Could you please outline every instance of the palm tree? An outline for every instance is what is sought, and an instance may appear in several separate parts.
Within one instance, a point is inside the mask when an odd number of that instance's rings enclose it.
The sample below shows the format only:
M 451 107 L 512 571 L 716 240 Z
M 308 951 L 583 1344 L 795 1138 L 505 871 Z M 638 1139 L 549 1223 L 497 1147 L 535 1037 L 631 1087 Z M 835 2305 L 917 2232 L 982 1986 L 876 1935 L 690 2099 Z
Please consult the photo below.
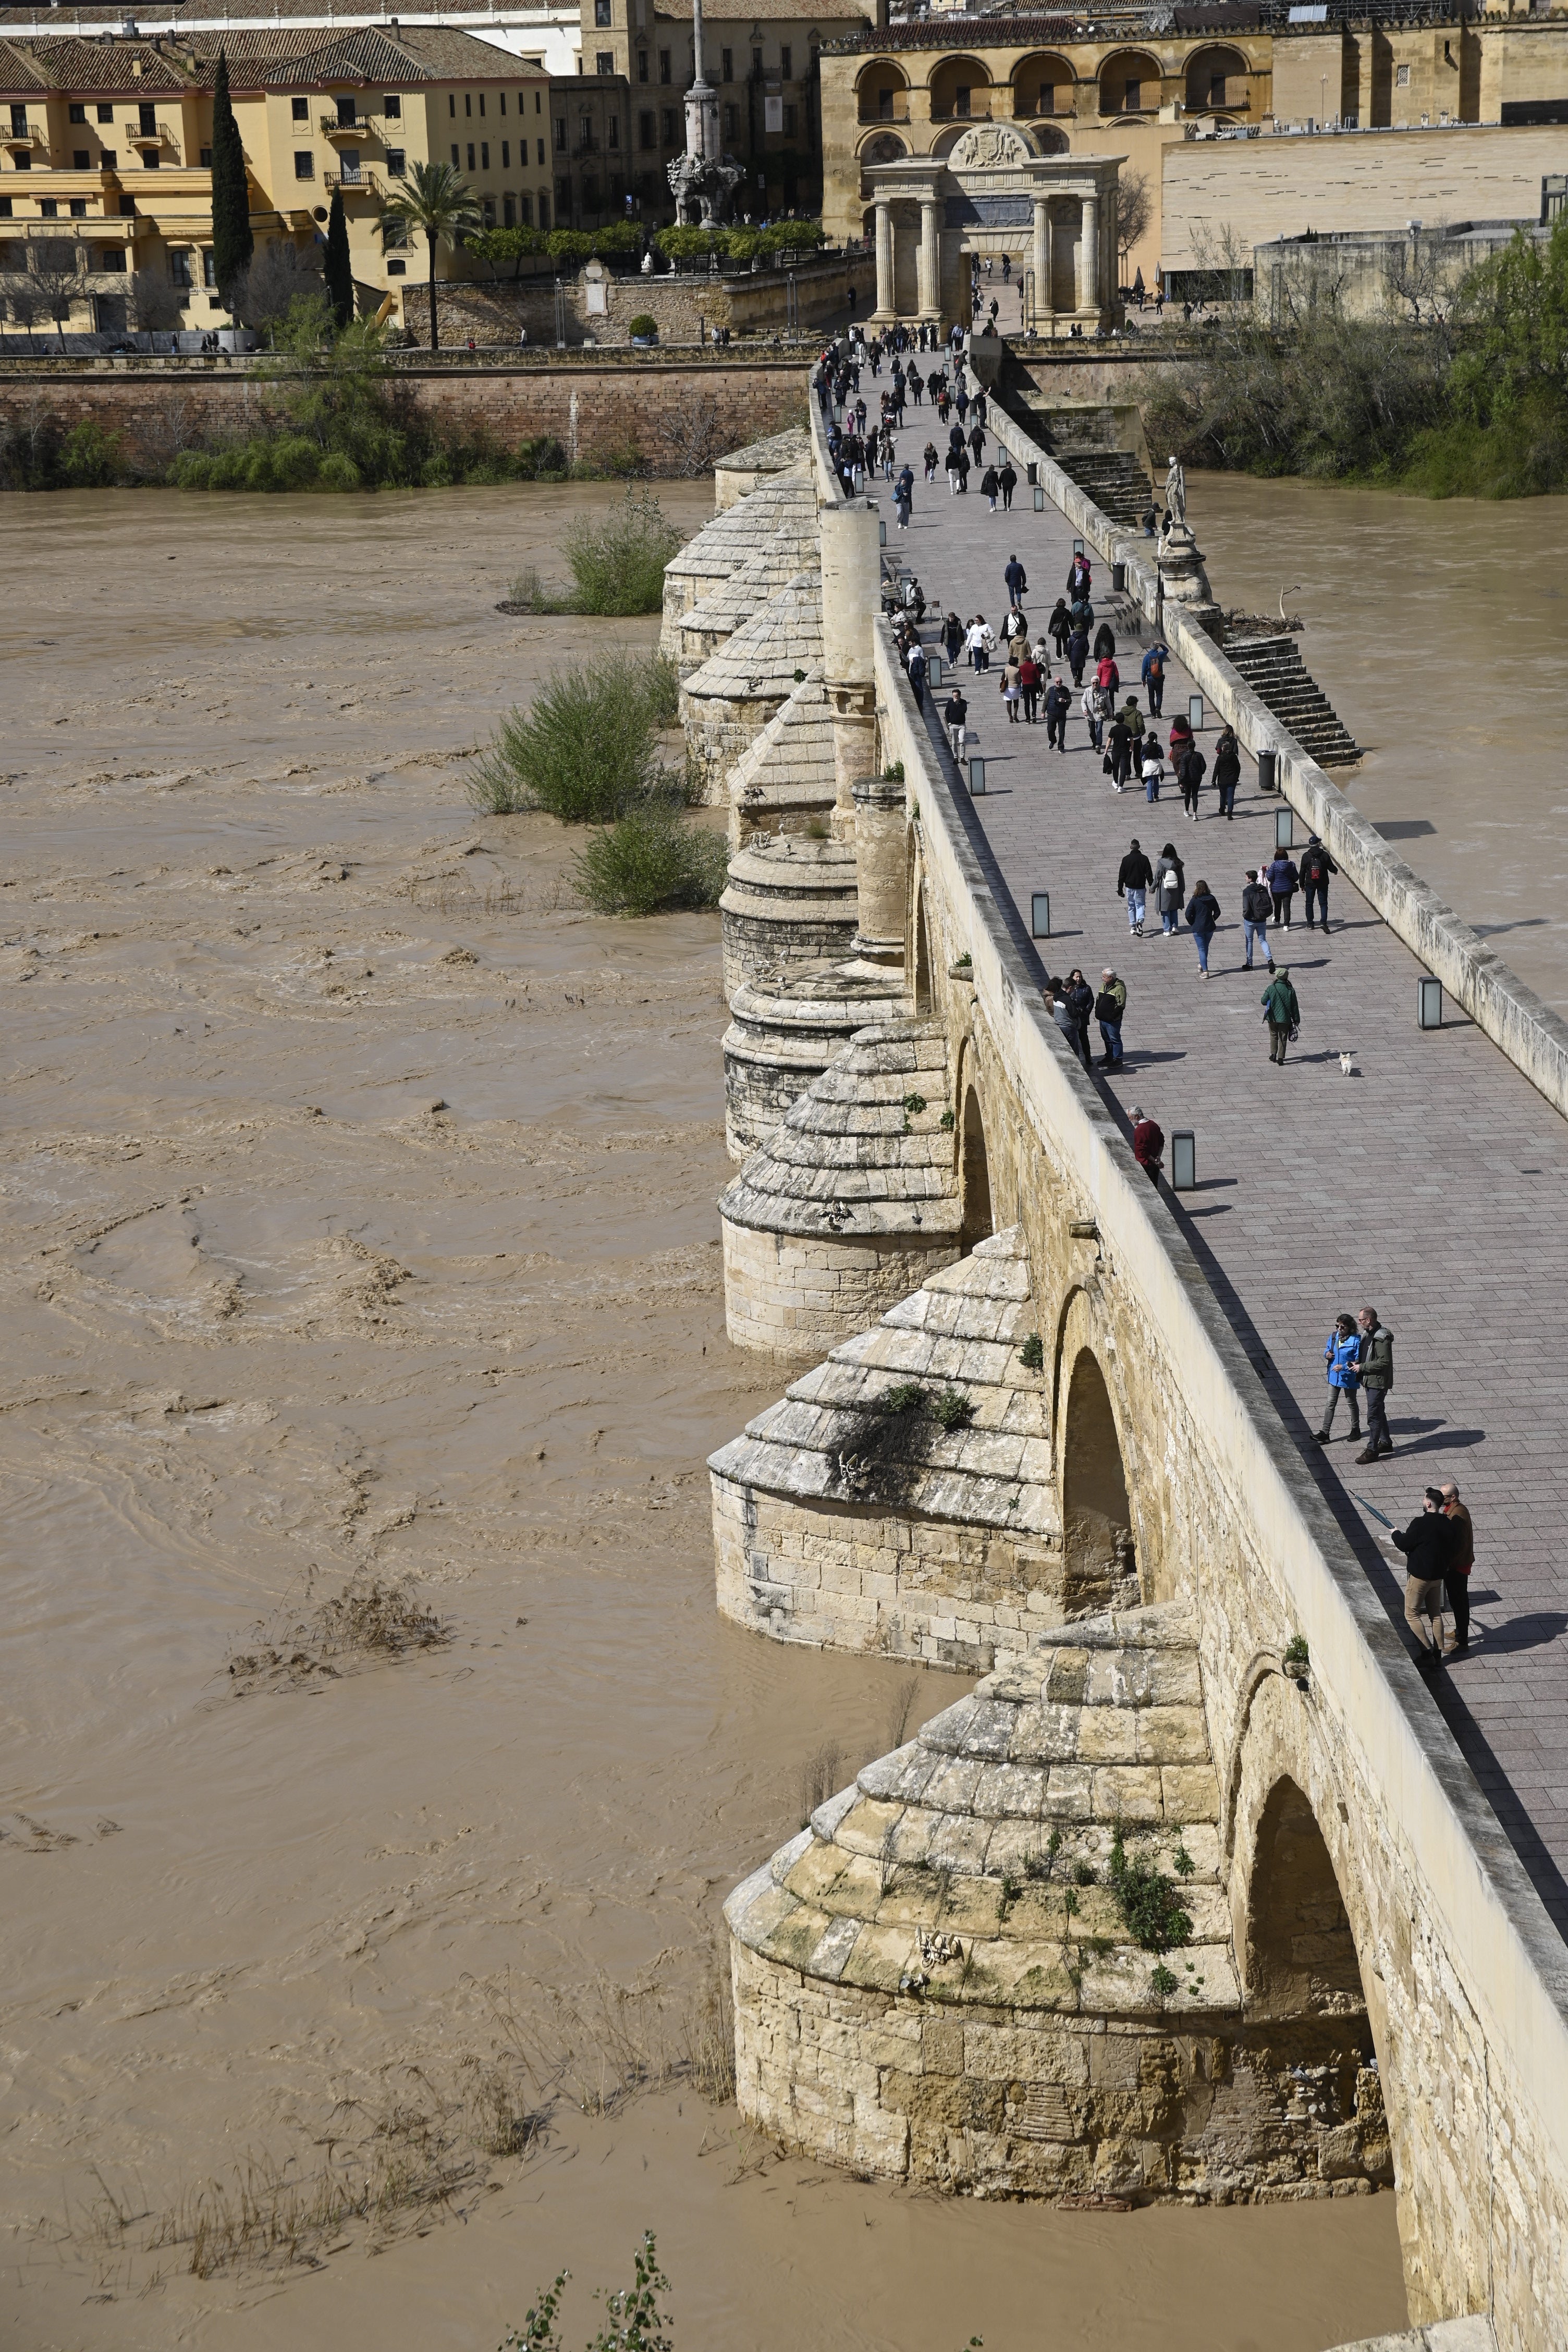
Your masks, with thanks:
M 434 162 L 411 165 L 409 182 L 385 206 L 384 218 L 403 223 L 405 229 L 422 230 L 426 237 L 429 256 L 429 294 L 431 350 L 438 349 L 436 279 L 437 249 L 442 237 L 456 245 L 463 236 L 482 226 L 480 208 L 470 189 L 451 164 Z

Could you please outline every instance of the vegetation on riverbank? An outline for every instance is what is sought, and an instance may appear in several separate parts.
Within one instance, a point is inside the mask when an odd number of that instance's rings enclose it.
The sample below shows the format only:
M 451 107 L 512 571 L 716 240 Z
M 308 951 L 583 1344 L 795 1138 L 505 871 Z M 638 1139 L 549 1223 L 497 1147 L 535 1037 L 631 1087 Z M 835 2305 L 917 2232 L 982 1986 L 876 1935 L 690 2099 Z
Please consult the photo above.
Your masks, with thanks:
M 563 594 L 544 588 L 537 570 L 531 567 L 513 579 L 505 608 L 510 612 L 622 617 L 650 614 L 661 610 L 666 567 L 682 542 L 679 530 L 668 520 L 655 495 L 630 488 L 622 506 L 603 518 L 577 515 L 567 525 L 562 542 L 574 580 L 573 589 Z
M 1563 217 L 1543 244 L 1519 235 L 1510 247 L 1447 289 L 1425 289 L 1427 317 L 1384 320 L 1346 319 L 1327 292 L 1286 331 L 1264 324 L 1243 304 L 1208 324 L 1197 354 L 1145 380 L 1139 392 L 1151 446 L 1177 450 L 1188 463 L 1266 475 L 1298 475 L 1372 484 L 1433 497 L 1516 498 L 1568 489 L 1568 223 Z

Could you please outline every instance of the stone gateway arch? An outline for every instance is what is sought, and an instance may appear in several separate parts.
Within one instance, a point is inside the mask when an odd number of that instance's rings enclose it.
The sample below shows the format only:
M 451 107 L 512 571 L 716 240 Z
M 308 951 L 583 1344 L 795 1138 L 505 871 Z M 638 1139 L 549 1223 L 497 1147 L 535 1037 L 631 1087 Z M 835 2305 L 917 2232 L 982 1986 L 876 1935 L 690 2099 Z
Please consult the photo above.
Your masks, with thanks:
M 795 615 L 802 674 L 781 698 L 759 675 L 754 724 L 731 682 L 732 883 L 724 901 L 732 1179 L 720 1203 L 731 1338 L 795 1360 L 779 1397 L 710 1460 L 719 1607 L 760 1637 L 921 1661 L 967 1678 L 915 1738 L 864 1769 L 729 1898 L 742 2112 L 789 2145 L 865 2173 L 984 2193 L 1226 2201 L 1393 2191 L 1413 2324 L 1478 2319 L 1477 2345 L 1568 2348 L 1568 1971 L 1563 1945 L 1174 1218 L 1042 1006 L 1026 942 L 937 725 L 926 723 L 879 612 L 876 507 L 841 498 L 816 432 L 773 485 L 782 532 L 813 502 L 816 564 L 755 593 L 740 630 Z M 1079 498 L 1073 525 L 1129 568 L 1128 599 L 1155 593 L 1135 550 Z M 1057 498 L 1073 495 L 1044 453 L 994 411 L 994 425 Z M 690 723 L 700 725 L 722 648 L 682 680 Z M 1241 682 L 1209 662 L 1224 715 L 1248 724 Z

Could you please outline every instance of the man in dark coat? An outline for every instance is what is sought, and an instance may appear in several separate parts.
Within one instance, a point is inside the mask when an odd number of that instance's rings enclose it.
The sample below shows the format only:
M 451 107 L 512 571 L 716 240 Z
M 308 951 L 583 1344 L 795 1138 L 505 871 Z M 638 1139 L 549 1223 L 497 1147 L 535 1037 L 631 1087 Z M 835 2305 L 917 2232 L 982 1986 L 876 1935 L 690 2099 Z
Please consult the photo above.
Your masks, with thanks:
M 1327 908 L 1329 879 L 1340 870 L 1318 835 L 1314 833 L 1298 862 L 1299 877 L 1305 895 L 1305 918 L 1308 928 L 1314 928 L 1314 899 L 1321 908 L 1323 930 L 1326 936 L 1329 929 Z
M 1445 1579 L 1455 1547 L 1454 1523 L 1444 1515 L 1442 1490 L 1431 1486 L 1425 1490 L 1424 1509 L 1405 1530 L 1394 1530 L 1389 1540 L 1406 1559 L 1405 1617 L 1418 1644 L 1418 1664 L 1427 1669 L 1441 1664 L 1444 1653 Z

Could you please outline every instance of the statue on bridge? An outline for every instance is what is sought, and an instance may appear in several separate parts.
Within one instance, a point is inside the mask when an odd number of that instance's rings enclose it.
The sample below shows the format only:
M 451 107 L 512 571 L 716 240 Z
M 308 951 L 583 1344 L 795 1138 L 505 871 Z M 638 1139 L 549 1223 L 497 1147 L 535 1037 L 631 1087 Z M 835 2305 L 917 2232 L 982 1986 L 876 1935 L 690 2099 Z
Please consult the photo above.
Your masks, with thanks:
M 1173 453 L 1169 457 L 1165 490 L 1167 510 L 1170 520 L 1178 524 L 1185 524 L 1187 519 L 1184 470 L 1177 456 Z

